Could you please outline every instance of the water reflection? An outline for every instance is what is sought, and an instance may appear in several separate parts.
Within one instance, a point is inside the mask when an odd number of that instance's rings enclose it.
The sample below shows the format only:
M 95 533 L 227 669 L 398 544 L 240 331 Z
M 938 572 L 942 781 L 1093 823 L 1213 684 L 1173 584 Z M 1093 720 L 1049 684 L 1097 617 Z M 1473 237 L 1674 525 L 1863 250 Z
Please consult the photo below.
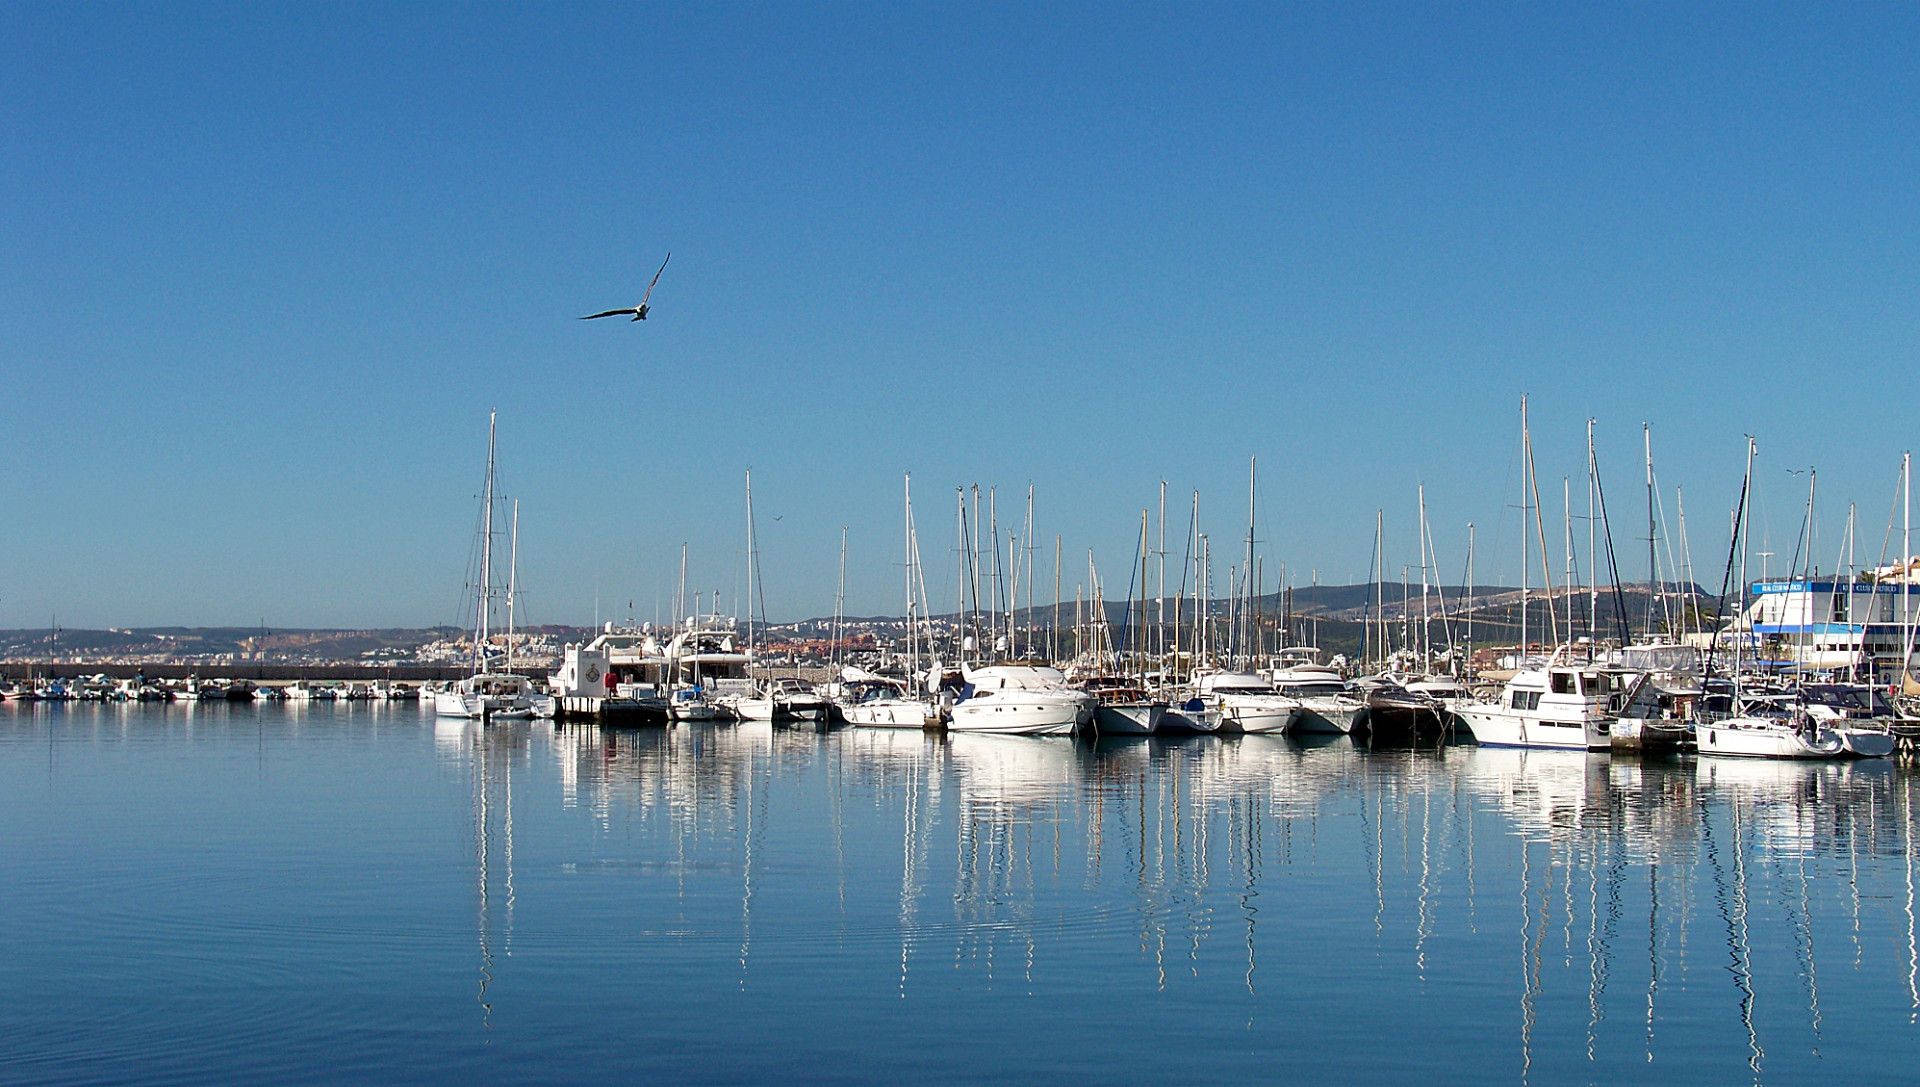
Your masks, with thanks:
M 1586 753 L 1463 748 L 1370 752 L 1345 742 L 1307 746 L 1272 737 L 1074 741 L 884 730 L 798 732 L 751 725 L 616 731 L 462 726 L 434 733 L 442 754 L 472 765 L 482 1001 L 513 940 L 515 763 L 531 757 L 551 763 L 559 811 L 585 818 L 611 854 L 625 848 L 677 902 L 709 903 L 730 880 L 729 908 L 693 909 L 677 939 L 725 938 L 742 992 L 764 983 L 755 956 L 823 931 L 856 950 L 882 917 L 888 993 L 902 1001 L 967 985 L 1035 994 L 1065 978 L 1150 994 L 1185 988 L 1256 1011 L 1299 999 L 1296 981 L 1308 976 L 1346 1000 L 1387 1000 L 1472 1022 L 1493 1067 L 1507 1060 L 1521 1081 L 1578 1074 L 1579 1066 L 1741 1069 L 1753 1079 L 1790 1074 L 1829 1054 L 1836 1022 L 1848 1038 L 1892 999 L 1908 1025 L 1920 1014 L 1920 956 L 1916 953 L 1913 778 L 1884 762 L 1806 765 L 1725 760 L 1618 760 Z
M 514 876 L 514 783 L 516 764 L 526 761 L 530 748 L 528 726 L 518 723 L 483 724 L 466 719 L 435 718 L 432 725 L 435 749 L 442 760 L 466 766 L 470 777 L 470 832 L 474 858 L 474 925 L 479 961 L 476 997 L 484 1027 L 490 1029 L 494 1007 L 491 990 L 496 980 L 496 957 L 512 957 L 516 900 Z

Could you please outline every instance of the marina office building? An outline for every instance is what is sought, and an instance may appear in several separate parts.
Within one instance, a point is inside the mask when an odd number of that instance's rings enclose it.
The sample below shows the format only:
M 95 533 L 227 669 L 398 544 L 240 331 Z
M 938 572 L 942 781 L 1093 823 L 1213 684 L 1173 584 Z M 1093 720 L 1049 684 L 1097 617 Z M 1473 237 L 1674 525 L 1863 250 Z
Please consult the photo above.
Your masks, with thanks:
M 1877 582 L 1809 579 L 1753 582 L 1751 603 L 1734 626 L 1734 635 L 1744 635 L 1742 653 L 1754 652 L 1762 662 L 1821 670 L 1849 671 L 1878 683 L 1898 683 L 1902 654 L 1912 652 L 1915 626 L 1920 623 L 1920 596 L 1911 582 Z

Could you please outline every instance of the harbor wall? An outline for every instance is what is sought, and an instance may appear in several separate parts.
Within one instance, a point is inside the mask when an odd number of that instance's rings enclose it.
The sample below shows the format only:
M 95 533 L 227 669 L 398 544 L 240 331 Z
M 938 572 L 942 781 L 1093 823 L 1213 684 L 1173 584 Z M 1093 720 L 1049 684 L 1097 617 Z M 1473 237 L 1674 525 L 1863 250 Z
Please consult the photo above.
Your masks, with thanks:
M 119 679 L 141 676 L 151 679 L 183 679 L 197 676 L 204 679 L 244 679 L 262 682 L 305 680 L 320 681 L 363 681 L 390 680 L 401 681 L 448 680 L 464 677 L 471 669 L 464 665 L 390 665 L 331 664 L 299 665 L 262 662 L 226 662 L 202 664 L 165 664 L 0 662 L 0 676 L 6 679 L 91 677 L 101 675 Z M 516 668 L 516 670 L 543 682 L 549 670 Z

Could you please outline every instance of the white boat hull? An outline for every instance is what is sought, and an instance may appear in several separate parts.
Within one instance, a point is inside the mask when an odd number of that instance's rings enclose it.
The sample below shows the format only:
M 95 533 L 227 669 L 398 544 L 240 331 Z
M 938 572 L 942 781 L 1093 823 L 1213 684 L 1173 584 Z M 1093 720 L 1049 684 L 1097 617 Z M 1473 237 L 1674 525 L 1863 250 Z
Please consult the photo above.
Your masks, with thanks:
M 1846 751 L 1842 738 L 1823 728 L 1810 740 L 1797 728 L 1767 719 L 1751 718 L 1735 718 L 1696 726 L 1698 752 L 1704 756 L 1786 759 L 1827 759 L 1839 757 Z
M 908 729 L 923 729 L 936 719 L 929 703 L 906 699 L 878 699 L 862 703 L 840 704 L 840 714 L 848 724 L 862 727 Z
M 556 700 L 547 695 L 499 696 L 487 696 L 454 691 L 437 693 L 434 698 L 434 710 L 440 716 L 472 719 L 487 718 L 509 719 L 520 718 L 552 718 L 558 709 Z
M 1091 721 L 1093 714 L 1089 705 L 1077 701 L 1023 697 L 1027 692 L 1007 691 L 1005 697 L 972 698 L 956 703 L 951 712 L 950 730 L 956 732 L 1014 735 L 1071 735 Z
M 1611 747 L 1611 736 L 1588 722 L 1559 721 L 1516 712 L 1503 707 L 1482 705 L 1459 708 L 1456 712 L 1480 745 L 1489 746 L 1575 750 L 1605 750 Z
M 1220 702 L 1220 731 L 1249 734 L 1268 734 L 1285 732 L 1293 725 L 1300 712 L 1299 704 L 1289 700 L 1258 696 L 1243 696 L 1227 695 Z

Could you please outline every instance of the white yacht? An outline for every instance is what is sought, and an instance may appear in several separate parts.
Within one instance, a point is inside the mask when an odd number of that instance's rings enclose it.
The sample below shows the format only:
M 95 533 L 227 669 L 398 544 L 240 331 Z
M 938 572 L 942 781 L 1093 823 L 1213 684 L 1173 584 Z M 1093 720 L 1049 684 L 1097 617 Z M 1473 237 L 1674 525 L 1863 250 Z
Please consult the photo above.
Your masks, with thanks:
M 976 668 L 963 665 L 961 673 L 965 685 L 951 709 L 951 731 L 1028 735 L 1071 735 L 1094 722 L 1097 701 L 1090 694 L 1067 687 L 1063 672 L 1047 665 L 1007 663 Z
M 910 696 L 905 682 L 845 668 L 839 696 L 833 705 L 842 720 L 851 725 L 880 728 L 922 729 L 938 724 L 941 719 L 937 710 L 930 701 Z
M 490 718 L 552 718 L 558 705 L 554 696 L 535 690 L 531 678 L 513 673 L 479 673 L 457 681 L 450 689 L 436 693 L 434 704 L 438 716 L 481 719 Z
M 828 723 L 828 703 L 806 680 L 795 677 L 778 677 L 771 680 L 762 691 L 737 698 L 733 709 L 743 720 L 766 721 L 781 720 L 808 721 L 823 724 Z
M 1312 734 L 1350 734 L 1357 718 L 1366 707 L 1366 701 L 1351 694 L 1349 684 L 1334 669 L 1314 663 L 1299 663 L 1273 669 L 1269 674 L 1272 689 L 1279 695 L 1292 699 L 1300 707 L 1293 724 L 1293 732 Z
M 1600 670 L 1551 662 L 1547 667 L 1522 670 L 1507 681 L 1497 702 L 1474 702 L 1459 704 L 1455 710 L 1480 745 L 1569 749 L 1606 750 L 1610 748 L 1612 682 Z
M 1297 701 L 1276 693 L 1270 681 L 1252 671 L 1202 671 L 1195 676 L 1193 682 L 1194 695 L 1208 707 L 1218 711 L 1221 732 L 1260 734 L 1285 732 L 1292 726 L 1301 709 Z
M 670 659 L 650 623 L 637 627 L 621 627 L 608 621 L 591 641 L 584 644 L 568 643 L 563 646 L 561 664 L 548 679 L 549 691 L 562 699 L 564 704 L 590 712 L 610 703 L 664 712 Z
M 754 654 L 741 645 L 735 620 L 715 614 L 687 618 L 662 651 L 668 666 L 668 675 L 676 693 L 688 687 L 697 688 L 708 702 L 717 706 L 754 696 L 755 684 L 750 674 Z M 684 700 L 676 696 L 674 702 L 677 708 Z
M 667 715 L 674 721 L 706 721 L 720 719 L 728 715 L 714 701 L 710 700 L 702 688 L 695 686 L 681 686 L 673 688 L 667 699 Z

